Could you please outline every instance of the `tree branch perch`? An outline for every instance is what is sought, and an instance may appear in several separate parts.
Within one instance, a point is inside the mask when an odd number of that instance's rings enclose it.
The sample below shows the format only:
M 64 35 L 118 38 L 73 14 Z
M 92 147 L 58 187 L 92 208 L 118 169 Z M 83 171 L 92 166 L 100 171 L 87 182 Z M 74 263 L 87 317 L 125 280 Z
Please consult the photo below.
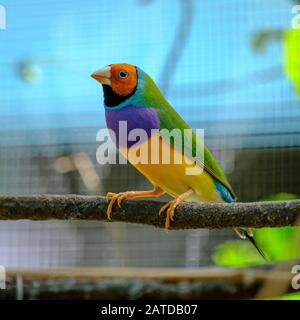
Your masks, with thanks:
M 275 227 L 299 225 L 300 209 L 300 200 L 294 200 L 292 201 L 262 202 L 225 204 L 221 203 L 205 203 L 187 202 L 182 204 L 176 209 L 175 220 L 170 227 L 173 229 L 193 229 L 200 228 L 217 229 L 239 227 Z M 107 203 L 104 197 L 96 196 L 64 195 L 42 195 L 22 196 L 0 195 L 0 220 L 19 220 L 23 219 L 32 220 L 93 220 L 102 221 L 106 220 L 106 213 Z M 112 215 L 112 221 L 117 221 L 150 225 L 158 227 L 164 227 L 164 215 L 158 217 L 158 211 L 164 203 L 151 200 L 125 200 L 120 208 L 115 204 Z

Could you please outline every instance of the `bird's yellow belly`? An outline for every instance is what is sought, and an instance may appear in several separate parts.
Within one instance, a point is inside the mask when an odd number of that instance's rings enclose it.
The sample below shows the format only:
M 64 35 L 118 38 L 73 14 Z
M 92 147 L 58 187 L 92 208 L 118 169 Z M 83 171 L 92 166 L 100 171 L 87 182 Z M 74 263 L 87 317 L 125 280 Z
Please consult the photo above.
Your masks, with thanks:
M 161 162 L 161 157 L 160 155 L 158 163 L 151 163 L 151 154 L 152 150 L 148 141 L 146 146 L 142 144 L 138 146 L 133 146 L 128 150 L 124 148 L 120 148 L 120 152 L 133 164 L 135 168 L 139 170 L 152 184 L 159 187 L 169 194 L 175 197 L 185 192 L 190 189 L 193 189 L 195 193 L 186 200 L 191 201 L 200 201 L 223 202 L 215 187 L 214 181 L 210 175 L 196 164 L 189 164 L 192 162 L 183 155 L 172 146 L 164 146 L 170 148 L 170 163 L 166 164 Z M 132 155 L 140 154 L 148 149 L 147 155 L 144 158 L 144 163 L 136 163 L 136 157 Z M 159 143 L 162 144 L 159 149 L 154 149 L 161 151 L 164 144 L 166 144 L 162 138 Z M 177 159 L 182 158 L 181 164 L 174 163 L 177 156 Z M 190 169 L 193 168 L 193 175 L 187 174 L 187 169 Z

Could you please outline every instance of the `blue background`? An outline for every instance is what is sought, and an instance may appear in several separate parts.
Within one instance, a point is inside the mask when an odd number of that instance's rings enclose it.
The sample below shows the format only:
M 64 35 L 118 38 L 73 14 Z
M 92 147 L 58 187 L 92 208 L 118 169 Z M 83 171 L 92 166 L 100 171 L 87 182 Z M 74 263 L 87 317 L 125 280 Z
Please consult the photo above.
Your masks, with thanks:
M 53 136 L 40 138 L 27 130 L 92 127 L 96 129 L 105 126 L 103 112 L 101 86 L 88 76 L 97 69 L 114 62 L 127 62 L 139 66 L 152 76 L 163 89 L 168 87 L 166 94 L 172 104 L 193 127 L 205 128 L 207 135 L 243 137 L 231 142 L 235 146 L 272 146 L 296 144 L 299 138 L 300 108 L 291 84 L 284 75 L 282 45 L 280 41 L 271 41 L 263 53 L 256 52 L 251 45 L 252 35 L 261 30 L 288 29 L 292 16 L 292 2 L 285 0 L 211 0 L 201 1 L 147 0 L 105 1 L 87 0 L 81 3 L 68 0 L 59 1 L 8 0 L 0 2 L 7 9 L 7 29 L 0 32 L 0 128 L 2 144 L 29 143 L 49 143 Z M 179 28 L 187 35 L 176 61 L 173 66 L 172 48 L 176 43 Z M 56 141 L 92 139 L 96 137 L 65 136 L 63 130 Z M 33 74 L 28 79 L 22 75 L 23 67 Z M 182 17 L 184 9 L 187 13 L 186 18 Z

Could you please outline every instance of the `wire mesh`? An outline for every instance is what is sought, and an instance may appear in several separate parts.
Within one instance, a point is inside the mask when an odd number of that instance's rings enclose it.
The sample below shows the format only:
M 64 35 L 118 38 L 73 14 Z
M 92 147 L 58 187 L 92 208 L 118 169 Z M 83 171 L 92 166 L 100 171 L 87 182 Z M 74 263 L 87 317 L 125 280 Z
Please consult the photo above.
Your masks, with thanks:
M 284 75 L 282 38 L 275 37 L 258 49 L 255 41 L 261 32 L 282 32 L 290 27 L 292 1 L 282 0 L 270 6 L 270 1 L 236 0 L 123 1 L 117 0 L 112 2 L 88 0 L 79 6 L 68 0 L 39 2 L 34 0 L 18 1 L 2 1 L 8 12 L 6 31 L 0 31 L 0 117 L 1 148 L 0 159 L 0 193 L 16 194 L 57 193 L 103 194 L 108 191 L 139 190 L 151 187 L 145 178 L 129 165 L 98 165 L 95 155 L 97 149 L 96 132 L 105 126 L 101 88 L 87 77 L 96 69 L 113 62 L 128 62 L 140 66 L 156 80 L 172 104 L 194 128 L 205 128 L 205 140 L 226 173 L 241 201 L 253 201 L 278 192 L 299 193 L 299 187 L 300 143 L 300 106 L 292 85 Z M 50 268 L 60 266 L 175 266 L 194 267 L 211 263 L 211 255 L 216 245 L 235 236 L 231 231 L 213 231 L 201 230 L 165 232 L 156 228 L 115 223 L 85 222 L 20 222 L 0 222 L 0 263 L 8 267 L 25 268 Z

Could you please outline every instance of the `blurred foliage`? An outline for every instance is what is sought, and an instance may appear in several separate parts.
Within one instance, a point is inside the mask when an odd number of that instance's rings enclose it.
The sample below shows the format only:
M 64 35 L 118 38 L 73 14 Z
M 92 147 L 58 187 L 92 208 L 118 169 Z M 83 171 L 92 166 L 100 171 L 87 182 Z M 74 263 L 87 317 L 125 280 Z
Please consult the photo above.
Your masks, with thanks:
M 221 244 L 216 247 L 214 252 L 212 258 L 215 264 L 225 266 L 237 267 L 248 266 L 259 264 L 264 262 L 263 258 L 260 255 L 251 243 L 247 241 L 235 240 L 227 241 Z
M 287 294 L 277 298 L 271 299 L 274 300 L 300 300 L 300 293 L 289 293 L 291 294 Z
M 300 52 L 300 29 L 292 29 L 284 31 L 279 29 L 272 30 L 265 30 L 254 33 L 251 39 L 251 48 L 258 53 L 264 53 L 269 45 L 273 42 L 283 42 L 284 55 L 283 60 L 284 68 L 284 72 L 294 85 L 297 93 L 300 97 L 300 58 L 299 60 Z
M 283 193 L 279 193 L 267 196 L 261 199 L 261 201 L 276 201 L 291 200 L 295 200 L 300 198 L 300 197 L 294 194 L 287 193 L 281 192 Z
M 258 245 L 266 255 L 269 260 L 274 261 L 278 261 L 293 258 L 300 257 L 300 227 L 283 227 L 281 228 L 263 228 L 254 230 L 254 237 Z M 215 264 L 225 266 L 237 267 L 254 265 L 264 263 L 264 261 L 257 251 L 249 241 L 234 240 L 232 241 L 228 241 L 221 244 L 216 247 L 212 257 Z M 265 201 L 270 201 L 291 200 L 300 198 L 299 196 L 293 194 L 283 193 L 277 193 L 279 194 L 270 195 L 260 200 Z
M 18 65 L 18 69 L 17 69 L 19 77 L 25 82 L 33 84 L 31 83 L 33 83 L 39 80 L 40 77 L 42 72 L 41 73 L 41 69 L 36 63 L 29 61 L 23 61 L 25 62 L 20 62 Z
M 251 45 L 255 52 L 261 53 L 265 52 L 268 46 L 271 42 L 277 42 L 282 40 L 283 36 L 283 32 L 280 28 L 279 30 L 265 30 L 254 33 L 251 39 Z
M 293 83 L 296 89 L 298 95 L 300 96 L 300 29 L 292 29 L 284 32 L 284 63 L 285 71 L 288 77 Z

